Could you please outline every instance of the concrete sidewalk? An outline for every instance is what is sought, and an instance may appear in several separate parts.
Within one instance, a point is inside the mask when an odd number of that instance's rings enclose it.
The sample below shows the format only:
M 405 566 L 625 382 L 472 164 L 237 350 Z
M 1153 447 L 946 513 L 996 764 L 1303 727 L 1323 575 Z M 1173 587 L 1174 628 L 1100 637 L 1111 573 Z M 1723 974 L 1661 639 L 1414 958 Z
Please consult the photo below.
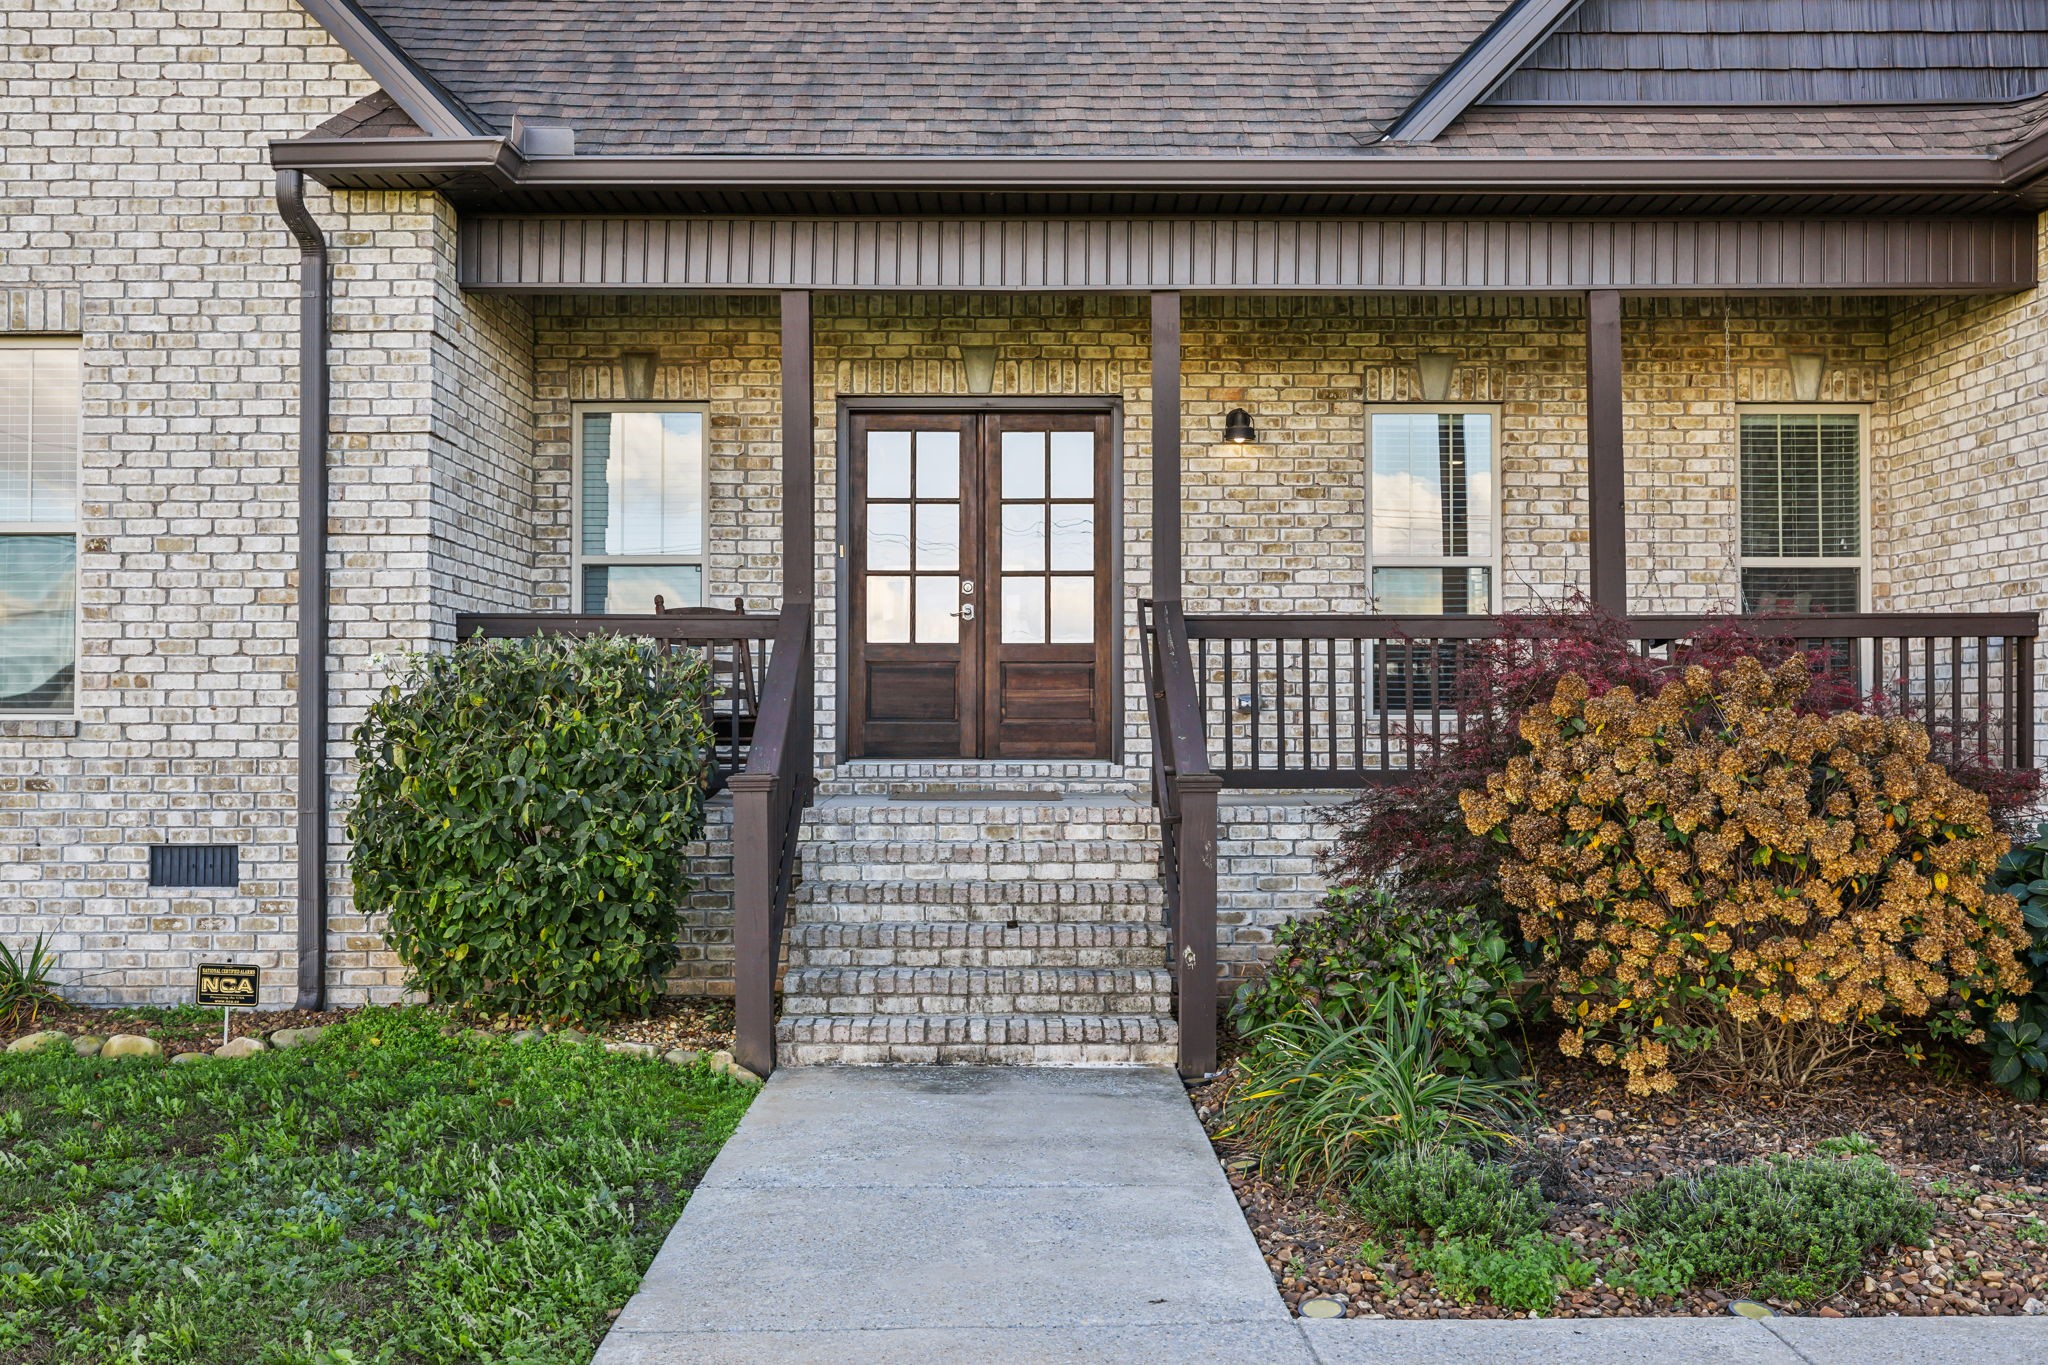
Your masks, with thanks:
M 596 1357 L 595 1365 L 681 1365 L 685 1362 L 1275 1362 L 1279 1365 L 1582 1365 L 1586 1362 L 1698 1365 L 2040 1365 L 2048 1360 L 2048 1319 L 1642 1319 L 1481 1322 L 1295 1321 L 1284 1306 L 1176 1076 L 1165 1069 L 811 1068 L 778 1071 L 714 1163 Z

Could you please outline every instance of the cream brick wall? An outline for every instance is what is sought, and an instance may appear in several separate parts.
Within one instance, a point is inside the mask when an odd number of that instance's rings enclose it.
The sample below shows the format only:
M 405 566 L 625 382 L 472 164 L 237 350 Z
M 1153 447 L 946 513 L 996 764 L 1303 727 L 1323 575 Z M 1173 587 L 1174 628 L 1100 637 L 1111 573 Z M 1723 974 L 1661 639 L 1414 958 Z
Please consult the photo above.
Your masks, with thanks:
M 266 965 L 265 1000 L 289 997 L 293 934 L 294 576 L 297 298 L 293 248 L 273 208 L 265 143 L 310 127 L 374 87 L 289 0 L 10 0 L 0 18 L 0 291 L 42 305 L 7 307 L 0 326 L 79 335 L 84 365 L 81 446 L 81 668 L 76 722 L 0 722 L 0 938 L 50 933 L 70 993 L 87 999 L 174 1000 L 188 992 L 192 964 L 214 954 Z M 151 893 L 145 885 L 149 843 L 230 842 L 242 847 L 243 884 L 234 892 Z

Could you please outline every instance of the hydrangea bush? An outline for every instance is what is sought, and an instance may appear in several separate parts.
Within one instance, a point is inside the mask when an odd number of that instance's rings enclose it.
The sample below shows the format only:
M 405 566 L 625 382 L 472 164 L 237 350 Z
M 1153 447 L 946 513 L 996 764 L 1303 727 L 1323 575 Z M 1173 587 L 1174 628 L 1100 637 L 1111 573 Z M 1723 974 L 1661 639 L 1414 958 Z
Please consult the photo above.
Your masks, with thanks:
M 1526 750 L 1460 798 L 1469 831 L 1501 846 L 1500 890 L 1553 968 L 1549 1004 L 1566 1027 L 1560 1046 L 1624 1069 L 1632 1094 L 1671 1089 L 1680 1054 L 1761 1029 L 1831 1030 L 1917 1020 L 1934 1036 L 1983 1039 L 1973 1008 L 2007 1021 L 2030 984 L 2016 953 L 2028 943 L 2017 903 L 1985 883 L 2009 845 L 1995 830 L 1986 801 L 1930 762 L 1927 730 L 1900 718 L 1798 709 L 1813 684 L 1804 659 L 1792 658 L 1772 670 L 1749 658 L 1717 673 L 1698 666 L 1646 698 L 1624 685 L 1594 696 L 1583 679 L 1569 675 L 1518 723 Z

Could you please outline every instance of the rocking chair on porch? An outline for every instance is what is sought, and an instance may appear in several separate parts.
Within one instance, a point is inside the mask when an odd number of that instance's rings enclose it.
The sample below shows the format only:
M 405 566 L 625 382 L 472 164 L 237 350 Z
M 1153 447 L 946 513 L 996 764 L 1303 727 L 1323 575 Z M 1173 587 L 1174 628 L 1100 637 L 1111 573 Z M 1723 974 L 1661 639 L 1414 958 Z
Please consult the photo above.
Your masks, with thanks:
M 701 638 L 684 637 L 675 643 L 702 651 L 711 665 L 715 687 L 710 704 L 710 720 L 722 771 L 736 769 L 740 758 L 752 740 L 758 709 L 757 683 L 752 639 L 707 635 Z M 735 597 L 733 607 L 667 607 L 661 594 L 654 597 L 655 614 L 666 621 L 700 621 L 708 624 L 747 618 L 744 598 Z

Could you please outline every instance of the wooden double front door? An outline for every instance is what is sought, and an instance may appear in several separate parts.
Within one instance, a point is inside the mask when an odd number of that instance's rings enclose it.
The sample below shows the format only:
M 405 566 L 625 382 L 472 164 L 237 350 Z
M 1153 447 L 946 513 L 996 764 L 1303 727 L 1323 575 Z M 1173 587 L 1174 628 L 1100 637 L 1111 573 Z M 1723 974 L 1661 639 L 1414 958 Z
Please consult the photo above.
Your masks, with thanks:
M 873 757 L 1094 758 L 1110 755 L 1114 624 L 1110 419 L 1105 413 L 855 413 L 850 423 L 850 754 Z

